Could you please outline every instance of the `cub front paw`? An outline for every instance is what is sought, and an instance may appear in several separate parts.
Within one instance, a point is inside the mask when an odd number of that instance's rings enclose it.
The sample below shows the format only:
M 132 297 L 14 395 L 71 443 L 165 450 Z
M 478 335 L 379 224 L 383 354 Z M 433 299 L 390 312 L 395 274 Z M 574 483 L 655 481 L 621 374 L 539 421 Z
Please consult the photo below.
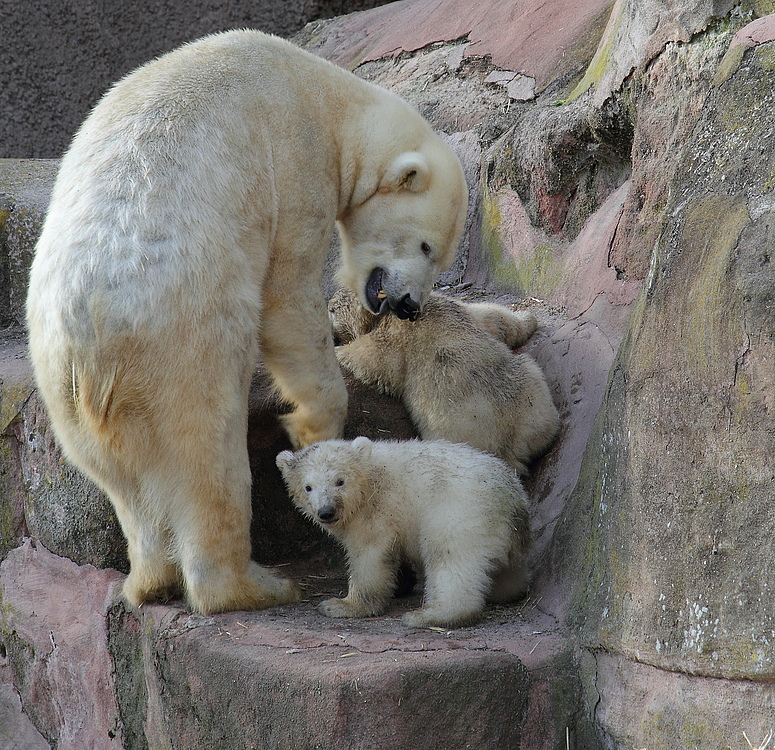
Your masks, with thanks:
M 266 599 L 268 606 L 298 603 L 302 600 L 301 590 L 293 580 L 281 576 L 273 570 L 259 565 L 252 560 L 249 569 L 250 577 L 259 587 Z
M 337 598 L 331 598 L 320 603 L 319 610 L 324 616 L 335 618 L 355 617 L 359 615 L 355 607 L 343 599 Z

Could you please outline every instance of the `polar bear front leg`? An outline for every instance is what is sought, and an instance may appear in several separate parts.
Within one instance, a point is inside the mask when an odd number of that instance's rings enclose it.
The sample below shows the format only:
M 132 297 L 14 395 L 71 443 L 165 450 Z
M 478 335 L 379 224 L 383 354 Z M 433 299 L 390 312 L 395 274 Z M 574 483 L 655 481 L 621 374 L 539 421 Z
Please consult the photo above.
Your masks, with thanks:
M 374 616 L 381 614 L 394 588 L 396 565 L 387 551 L 377 547 L 366 546 L 356 550 L 347 548 L 350 571 L 348 595 L 344 598 L 333 598 L 325 600 L 319 605 L 320 613 L 333 618 Z
M 145 518 L 142 512 L 135 514 L 125 509 L 114 493 L 112 497 L 123 530 L 126 537 L 130 562 L 130 572 L 123 586 L 123 593 L 128 602 L 136 607 L 150 601 L 166 601 L 176 597 L 182 593 L 183 585 L 180 571 L 173 561 L 169 552 L 169 537 L 154 519 Z
M 283 398 L 295 406 L 294 411 L 282 417 L 282 421 L 295 449 L 323 440 L 340 438 L 343 433 L 347 409 L 347 392 L 334 352 L 332 332 L 324 298 L 320 290 L 311 291 L 304 286 L 282 292 L 284 285 L 268 284 L 271 288 L 266 290 L 261 323 L 261 346 L 264 362 Z
M 251 516 L 250 470 L 242 426 L 245 422 L 241 420 L 225 429 L 222 435 L 192 436 L 181 449 L 186 458 L 195 460 L 187 465 L 184 457 L 167 463 L 168 474 L 158 480 L 157 491 L 163 492 L 173 503 L 170 514 L 171 521 L 172 545 L 180 564 L 187 601 L 194 610 L 203 614 L 232 610 L 252 610 L 300 601 L 300 593 L 295 584 L 251 560 L 250 522 Z
M 395 397 L 400 397 L 403 392 L 406 376 L 406 365 L 404 357 L 397 347 L 387 347 L 385 342 L 372 334 L 366 334 L 345 345 L 336 347 L 335 353 L 339 364 L 354 375 L 361 382 L 377 387 Z

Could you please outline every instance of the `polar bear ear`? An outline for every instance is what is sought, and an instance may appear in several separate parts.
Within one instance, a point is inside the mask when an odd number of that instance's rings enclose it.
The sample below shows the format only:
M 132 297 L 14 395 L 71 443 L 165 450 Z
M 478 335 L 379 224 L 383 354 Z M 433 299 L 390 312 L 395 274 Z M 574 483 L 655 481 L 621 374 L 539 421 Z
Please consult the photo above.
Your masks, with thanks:
M 372 442 L 366 436 L 359 436 L 354 439 L 352 443 L 353 449 L 363 458 L 367 458 L 371 455 L 372 449 Z
M 430 169 L 424 157 L 419 152 L 405 152 L 397 157 L 388 168 L 380 184 L 379 191 L 385 193 L 406 190 L 414 192 L 421 192 L 427 189 L 430 179 Z
M 295 462 L 295 457 L 294 453 L 288 450 L 285 450 L 278 454 L 276 458 L 276 464 L 283 473 L 291 469 Z

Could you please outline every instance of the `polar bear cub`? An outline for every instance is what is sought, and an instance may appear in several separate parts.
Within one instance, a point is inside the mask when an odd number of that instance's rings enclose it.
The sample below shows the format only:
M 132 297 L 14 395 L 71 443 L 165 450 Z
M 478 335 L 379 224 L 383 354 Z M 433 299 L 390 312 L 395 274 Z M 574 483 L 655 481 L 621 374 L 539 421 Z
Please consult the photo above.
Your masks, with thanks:
M 128 602 L 136 605 L 182 592 L 191 608 L 201 613 L 265 607 L 296 600 L 298 593 L 292 583 L 251 561 L 251 479 L 246 440 L 248 395 L 252 372 L 260 355 L 283 399 L 294 408 L 282 421 L 295 447 L 342 435 L 348 396 L 335 354 L 322 286 L 322 268 L 336 227 L 341 235 L 343 276 L 369 309 L 412 319 L 422 310 L 438 273 L 452 264 L 465 221 L 468 191 L 459 161 L 418 112 L 400 98 L 277 37 L 246 30 L 216 34 L 184 46 L 139 68 L 111 88 L 81 127 L 63 159 L 31 270 L 27 306 L 31 358 L 41 395 L 66 456 L 108 493 L 127 539 L 131 570 L 123 589 Z
M 546 451 L 556 435 L 559 427 L 559 417 L 543 372 L 530 355 L 513 353 L 503 339 L 522 344 L 537 328 L 533 313 L 516 313 L 494 304 L 467 305 L 439 294 L 432 294 L 419 318 L 412 324 L 394 318 L 374 315 L 361 306 L 356 296 L 342 288 L 334 294 L 328 305 L 335 337 L 351 343 L 336 347 L 336 355 L 341 365 L 358 379 L 402 400 L 422 438 L 464 442 L 500 457 L 521 474 L 527 475 L 529 462 Z
M 422 608 L 405 614 L 402 621 L 411 628 L 434 625 L 455 627 L 471 623 L 480 617 L 486 601 L 504 602 L 516 599 L 527 590 L 524 563 L 530 540 L 526 495 L 519 478 L 504 462 L 467 445 L 438 441 L 374 441 L 361 436 L 352 441 L 334 440 L 321 442 L 298 452 L 283 451 L 275 459 L 294 502 L 304 514 L 344 544 L 349 567 L 349 591 L 345 598 L 327 599 L 319 607 L 329 617 L 359 617 L 382 614 L 394 589 L 397 570 L 403 560 L 425 573 L 425 596 Z

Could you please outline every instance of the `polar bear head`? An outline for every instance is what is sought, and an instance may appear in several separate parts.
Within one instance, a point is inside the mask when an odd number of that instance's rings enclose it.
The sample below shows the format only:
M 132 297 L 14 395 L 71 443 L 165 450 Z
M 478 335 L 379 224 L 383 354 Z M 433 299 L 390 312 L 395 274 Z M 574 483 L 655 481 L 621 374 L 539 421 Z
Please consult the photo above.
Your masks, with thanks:
M 339 275 L 339 282 L 355 291 L 366 308 L 376 314 L 390 311 L 401 318 L 416 319 L 430 294 L 436 275 L 451 266 L 464 228 L 467 205 L 467 187 L 460 162 L 442 140 L 434 135 L 426 140 L 420 149 L 399 153 L 378 168 L 375 181 L 355 192 L 350 205 L 337 221 L 342 244 L 342 265 Z
M 311 520 L 333 534 L 345 527 L 347 522 L 373 493 L 366 493 L 369 486 L 369 460 L 372 450 L 372 442 L 363 436 L 352 441 L 332 440 L 320 442 L 296 452 L 284 451 L 278 454 L 276 462 L 295 505 Z

